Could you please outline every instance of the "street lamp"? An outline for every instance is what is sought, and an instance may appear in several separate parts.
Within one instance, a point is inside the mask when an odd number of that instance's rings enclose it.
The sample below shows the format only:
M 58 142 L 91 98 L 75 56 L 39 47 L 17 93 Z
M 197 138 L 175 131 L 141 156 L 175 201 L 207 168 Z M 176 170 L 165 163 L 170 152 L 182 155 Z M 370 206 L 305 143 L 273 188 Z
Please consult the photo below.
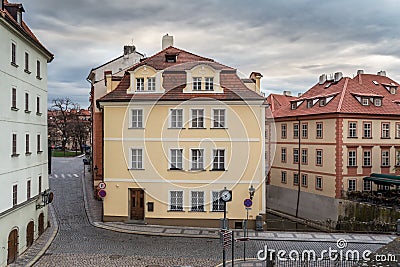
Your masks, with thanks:
M 249 189 L 249 194 L 251 201 L 253 199 L 255 191 L 255 189 L 252 184 Z
M 244 226 L 244 238 L 248 238 L 248 229 L 247 225 L 249 218 L 249 210 L 251 209 L 250 207 L 246 207 L 246 220 Z M 256 190 L 255 189 L 251 184 L 249 188 L 248 190 L 249 192 L 249 196 L 250 200 L 253 200 L 254 195 Z M 245 262 L 246 260 L 246 240 L 243 245 L 243 258 Z

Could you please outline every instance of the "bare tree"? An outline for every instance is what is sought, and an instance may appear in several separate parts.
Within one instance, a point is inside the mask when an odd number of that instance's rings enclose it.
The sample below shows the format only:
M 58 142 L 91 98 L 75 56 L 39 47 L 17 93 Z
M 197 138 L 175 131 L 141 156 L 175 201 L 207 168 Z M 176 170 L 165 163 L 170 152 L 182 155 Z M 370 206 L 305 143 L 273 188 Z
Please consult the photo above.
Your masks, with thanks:
M 72 112 L 73 113 L 70 130 L 71 130 L 70 136 L 71 136 L 74 146 L 77 149 L 79 146 L 81 154 L 82 153 L 84 153 L 84 145 L 86 145 L 86 140 L 88 140 L 90 129 L 90 121 L 89 121 L 87 116 L 83 113 L 84 111 L 78 106 L 77 105 L 77 109 Z

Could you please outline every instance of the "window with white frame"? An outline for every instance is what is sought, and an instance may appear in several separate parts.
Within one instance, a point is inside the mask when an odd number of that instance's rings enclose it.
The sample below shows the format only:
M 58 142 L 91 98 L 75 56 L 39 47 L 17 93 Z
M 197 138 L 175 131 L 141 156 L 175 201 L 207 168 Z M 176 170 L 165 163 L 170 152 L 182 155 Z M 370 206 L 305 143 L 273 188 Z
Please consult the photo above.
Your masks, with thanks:
M 192 113 L 191 126 L 193 128 L 204 128 L 204 110 L 202 109 L 192 109 Z
M 13 185 L 12 192 L 13 199 L 12 200 L 13 202 L 13 206 L 17 205 L 18 201 L 18 195 L 17 197 L 18 189 L 17 185 Z
M 348 136 L 351 138 L 356 138 L 357 136 L 357 122 L 349 122 L 349 129 Z
M 183 191 L 170 191 L 169 194 L 170 194 L 169 199 L 170 199 L 169 210 L 172 211 L 183 211 Z
M 316 179 L 315 185 L 316 189 L 321 190 L 322 190 L 323 186 L 323 180 L 322 176 L 317 176 Z
M 183 149 L 171 149 L 170 152 L 171 153 L 170 168 L 172 170 L 182 170 L 183 168 L 183 156 L 182 158 L 183 153 Z
M 318 122 L 317 124 L 316 122 L 316 138 L 319 138 L 317 139 L 323 138 L 323 124 L 322 122 Z
M 382 150 L 381 153 L 381 163 L 383 167 L 387 167 L 390 166 L 390 155 L 389 150 Z
M 364 106 L 368 106 L 369 104 L 369 99 L 367 98 L 362 98 L 362 105 Z
M 297 123 L 296 122 L 293 126 L 293 138 L 298 138 L 299 136 L 299 124 Z
M 400 150 L 398 149 L 397 148 L 395 152 L 396 154 L 396 159 L 395 157 L 396 166 L 400 166 Z
M 298 185 L 299 183 L 299 174 L 298 173 L 294 173 L 293 176 L 293 185 Z
M 287 159 L 287 149 L 285 148 L 281 148 L 281 161 L 282 163 L 286 163 Z
M 323 150 L 321 149 L 317 149 L 316 152 L 316 165 L 318 166 L 322 166 L 323 164 Z
M 132 109 L 131 112 L 131 128 L 143 128 L 143 110 L 139 109 Z
M 366 138 L 371 138 L 371 134 L 372 126 L 371 122 L 364 122 L 363 125 L 363 137 Z
M 287 137 L 287 124 L 281 124 L 281 137 L 282 139 L 286 139 Z
M 380 98 L 375 98 L 374 101 L 374 105 L 377 106 L 382 106 L 382 99 Z
M 357 166 L 357 163 L 356 150 L 349 150 L 348 153 L 348 166 Z
M 182 128 L 183 126 L 183 109 L 172 109 L 170 118 L 171 120 L 171 125 L 170 123 L 171 128 Z
M 308 175 L 306 174 L 302 174 L 302 185 L 303 187 L 307 187 L 308 185 Z
M 299 163 L 299 150 L 297 149 L 293 149 L 293 163 Z
M 131 169 L 143 169 L 143 151 L 142 149 L 132 148 L 131 151 Z
M 364 150 L 363 153 L 363 166 L 371 166 L 371 150 Z
M 287 182 L 287 172 L 285 171 L 281 171 L 281 183 L 282 183 L 286 184 Z
M 348 182 L 348 191 L 355 191 L 356 189 L 356 180 L 354 179 L 349 179 Z
M 396 123 L 396 138 L 400 138 L 400 123 Z
M 213 77 L 206 77 L 205 80 L 205 90 L 208 91 L 213 91 Z
M 302 138 L 308 138 L 308 125 L 307 123 L 303 123 L 302 126 Z
M 225 109 L 213 109 L 213 127 L 216 128 L 224 128 L 225 126 Z
M 194 170 L 203 170 L 204 168 L 204 156 L 203 149 L 193 149 L 191 150 L 192 154 L 192 164 L 191 169 Z
M 156 90 L 156 86 L 155 77 L 149 77 L 151 78 L 147 78 L 147 90 L 150 91 L 154 91 Z
M 308 150 L 306 149 L 302 149 L 301 160 L 302 164 L 306 164 L 304 165 L 308 164 Z
M 371 181 L 368 180 L 364 180 L 363 183 L 363 191 L 371 191 L 371 186 L 372 188 Z
M 390 138 L 390 123 L 382 123 L 381 126 L 381 137 L 384 138 Z
M 200 91 L 201 89 L 201 82 L 202 78 L 200 77 L 193 77 L 193 91 Z
M 220 195 L 220 191 L 212 191 L 212 211 L 224 211 L 224 203 L 221 198 Z
M 136 78 L 136 91 L 144 91 L 144 78 Z
M 213 170 L 225 170 L 225 150 L 223 149 L 217 149 L 213 150 Z
M 204 210 L 204 191 L 191 191 L 191 211 L 199 212 L 203 212 Z

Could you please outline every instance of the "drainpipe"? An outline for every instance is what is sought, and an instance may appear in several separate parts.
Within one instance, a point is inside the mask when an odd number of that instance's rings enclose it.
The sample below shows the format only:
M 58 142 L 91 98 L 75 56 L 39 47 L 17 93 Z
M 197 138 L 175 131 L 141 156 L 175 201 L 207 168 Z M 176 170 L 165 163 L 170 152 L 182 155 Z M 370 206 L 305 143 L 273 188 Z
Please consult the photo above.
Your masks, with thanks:
M 296 214 L 296 218 L 298 217 L 299 205 L 300 196 L 301 188 L 301 184 L 300 186 L 301 180 L 301 150 L 300 152 L 301 146 L 301 136 L 302 132 L 301 127 L 300 120 L 297 116 L 296 119 L 298 123 L 298 190 L 297 195 Z

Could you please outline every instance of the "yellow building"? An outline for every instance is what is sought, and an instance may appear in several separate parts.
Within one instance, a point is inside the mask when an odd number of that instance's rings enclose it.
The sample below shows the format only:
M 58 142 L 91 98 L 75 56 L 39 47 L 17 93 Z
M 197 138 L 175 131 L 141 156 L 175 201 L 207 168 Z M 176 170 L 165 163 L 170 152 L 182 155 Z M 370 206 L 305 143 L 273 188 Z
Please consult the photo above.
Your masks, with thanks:
M 96 102 L 102 112 L 104 125 L 103 154 L 104 168 L 103 172 L 107 195 L 104 199 L 104 221 L 142 222 L 152 224 L 157 224 L 218 227 L 223 216 L 223 204 L 218 194 L 225 187 L 233 191 L 233 200 L 226 205 L 231 227 L 240 227 L 247 214 L 243 202 L 249 195 L 249 186 L 256 188 L 252 208 L 249 212 L 250 225 L 254 225 L 255 216 L 265 213 L 264 156 L 265 139 L 263 135 L 265 126 L 264 120 L 265 114 L 264 98 L 259 93 L 260 73 L 252 73 L 251 79 L 239 79 L 235 69 L 216 62 L 211 59 L 198 56 L 172 46 L 171 35 L 163 39 L 163 50 L 135 65 L 127 71 L 121 81 L 116 82 L 111 75 L 106 76 L 107 94 Z

